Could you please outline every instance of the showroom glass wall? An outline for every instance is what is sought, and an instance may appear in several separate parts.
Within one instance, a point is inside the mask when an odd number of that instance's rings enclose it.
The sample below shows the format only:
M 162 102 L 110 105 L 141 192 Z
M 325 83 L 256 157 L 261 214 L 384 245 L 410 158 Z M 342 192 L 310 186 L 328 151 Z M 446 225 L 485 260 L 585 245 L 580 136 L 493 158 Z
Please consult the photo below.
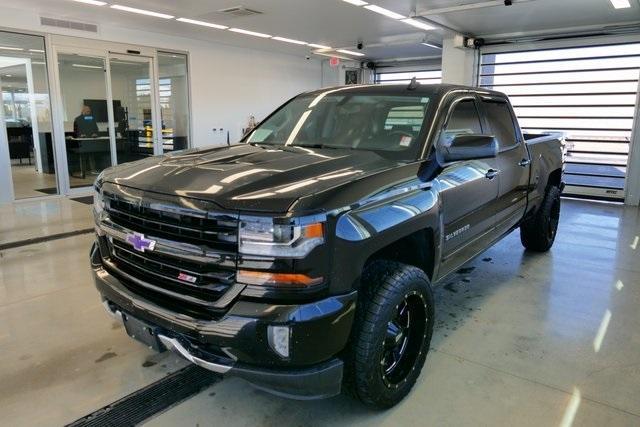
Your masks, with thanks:
M 0 108 L 0 202 L 10 200 L 34 197 L 57 193 L 56 167 L 53 146 L 49 89 L 47 74 L 47 58 L 45 54 L 45 40 L 44 36 L 22 34 L 9 32 L 0 32 L 0 85 L 2 93 L 2 108 Z
M 0 138 L 0 202 L 55 194 L 72 195 L 86 192 L 101 170 L 110 166 L 188 147 L 190 132 L 188 58 L 185 53 L 160 51 L 153 48 L 125 46 L 120 44 L 53 35 L 20 34 L 0 31 L 0 81 L 3 93 L 3 102 Z

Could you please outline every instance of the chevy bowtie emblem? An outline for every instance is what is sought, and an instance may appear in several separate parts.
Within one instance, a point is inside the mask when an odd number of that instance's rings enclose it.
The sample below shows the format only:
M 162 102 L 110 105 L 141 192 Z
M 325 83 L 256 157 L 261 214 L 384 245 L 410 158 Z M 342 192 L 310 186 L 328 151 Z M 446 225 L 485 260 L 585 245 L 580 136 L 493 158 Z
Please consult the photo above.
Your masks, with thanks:
M 134 232 L 126 236 L 126 242 L 132 245 L 135 250 L 141 252 L 145 252 L 145 250 L 153 251 L 155 247 L 156 241 L 146 238 L 142 233 L 138 233 Z

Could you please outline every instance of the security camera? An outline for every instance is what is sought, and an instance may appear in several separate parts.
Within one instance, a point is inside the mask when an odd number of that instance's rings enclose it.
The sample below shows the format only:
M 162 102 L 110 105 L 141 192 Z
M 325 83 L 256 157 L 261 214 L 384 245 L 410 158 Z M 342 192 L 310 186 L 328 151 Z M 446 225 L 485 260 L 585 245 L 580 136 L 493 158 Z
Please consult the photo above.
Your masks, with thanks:
M 363 48 L 363 42 L 361 41 L 360 40 L 357 44 L 357 48 L 358 50 L 362 50 Z
M 475 48 L 479 48 L 483 46 L 484 46 L 485 42 L 486 41 L 482 38 L 475 38 L 473 41 L 473 45 Z
M 507 6 L 511 6 L 513 3 L 513 1 L 511 0 L 504 0 L 504 5 Z
M 306 60 L 310 60 L 311 59 L 309 55 L 306 55 L 305 58 Z

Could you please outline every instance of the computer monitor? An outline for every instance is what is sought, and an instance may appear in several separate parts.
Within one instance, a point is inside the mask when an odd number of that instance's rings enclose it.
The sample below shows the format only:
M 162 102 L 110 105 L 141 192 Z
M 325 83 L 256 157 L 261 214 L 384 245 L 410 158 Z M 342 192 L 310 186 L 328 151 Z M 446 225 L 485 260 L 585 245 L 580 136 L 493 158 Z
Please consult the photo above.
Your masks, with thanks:
M 108 122 L 107 101 L 98 99 L 84 99 L 84 105 L 90 106 L 93 115 L 96 121 L 100 123 L 104 123 Z M 118 111 L 121 106 L 121 100 L 113 100 L 113 109 L 114 113 Z

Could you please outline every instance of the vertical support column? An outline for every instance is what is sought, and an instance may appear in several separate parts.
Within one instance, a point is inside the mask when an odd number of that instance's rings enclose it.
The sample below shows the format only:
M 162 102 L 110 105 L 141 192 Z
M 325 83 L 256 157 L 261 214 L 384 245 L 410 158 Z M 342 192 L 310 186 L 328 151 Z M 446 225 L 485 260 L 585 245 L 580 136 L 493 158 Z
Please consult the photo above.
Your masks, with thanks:
M 442 83 L 465 85 L 468 86 L 475 86 L 477 82 L 477 66 L 478 50 L 460 47 L 456 47 L 459 43 L 458 41 L 462 36 L 456 34 L 447 36 L 443 39 L 442 60 Z
M 636 206 L 640 206 L 640 83 L 639 85 L 636 98 L 634 120 L 632 125 L 631 142 L 627 166 L 625 197 L 625 204 Z
M 11 163 L 8 142 L 8 137 L 6 129 L 6 124 L 4 114 L 4 107 L 1 101 L 0 104 L 0 205 L 6 203 L 12 202 L 14 199 L 14 192 L 12 180 Z

